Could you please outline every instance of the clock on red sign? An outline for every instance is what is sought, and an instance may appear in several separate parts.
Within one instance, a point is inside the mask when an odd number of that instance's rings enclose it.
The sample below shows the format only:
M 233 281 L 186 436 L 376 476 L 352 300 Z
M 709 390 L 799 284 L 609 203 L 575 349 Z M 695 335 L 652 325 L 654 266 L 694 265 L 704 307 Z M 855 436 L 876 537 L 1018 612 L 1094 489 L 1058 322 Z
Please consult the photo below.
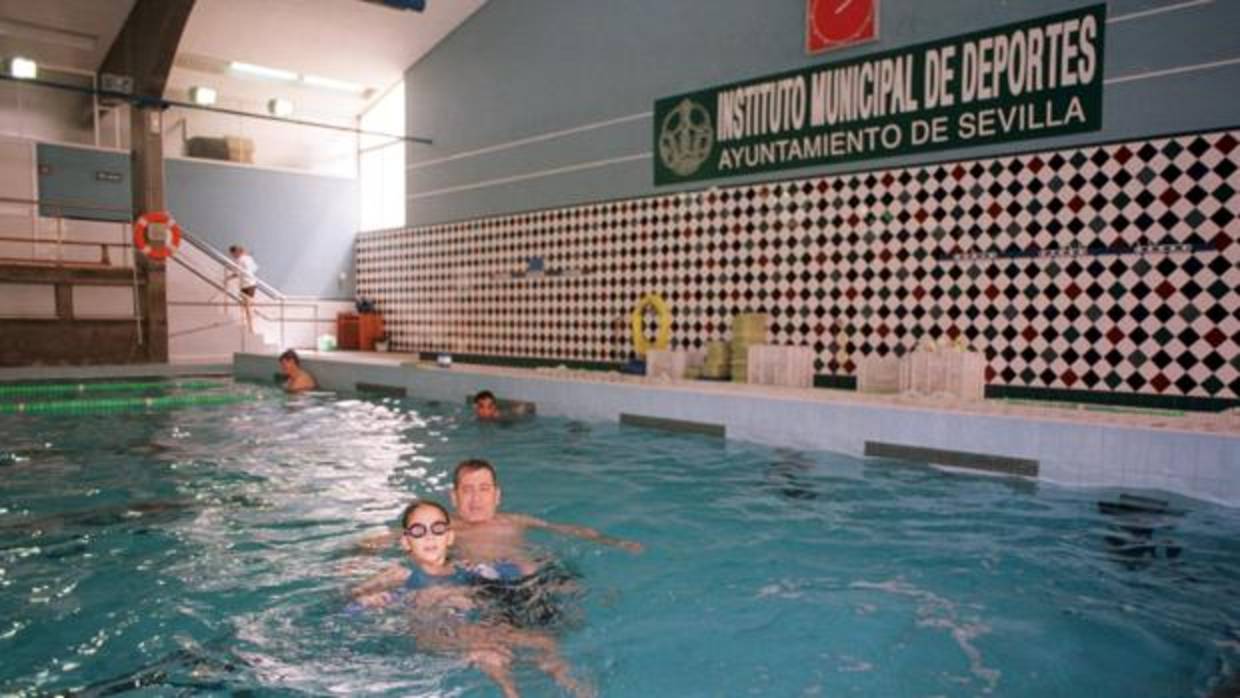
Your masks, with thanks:
M 806 49 L 813 54 L 878 39 L 878 0 L 807 0 L 806 25 Z

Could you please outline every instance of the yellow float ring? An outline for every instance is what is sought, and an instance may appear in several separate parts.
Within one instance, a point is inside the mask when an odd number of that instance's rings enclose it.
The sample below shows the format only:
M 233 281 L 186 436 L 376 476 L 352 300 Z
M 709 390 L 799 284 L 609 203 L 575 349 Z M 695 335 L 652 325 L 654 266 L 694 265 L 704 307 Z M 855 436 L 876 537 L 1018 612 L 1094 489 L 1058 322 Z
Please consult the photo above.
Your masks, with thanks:
M 659 350 L 667 349 L 670 344 L 672 315 L 665 300 L 657 294 L 647 294 L 638 303 L 631 314 L 631 327 L 635 352 L 639 356 L 644 356 L 652 347 L 645 335 L 644 326 L 644 318 L 647 308 L 654 310 L 657 316 L 658 326 L 653 348 Z

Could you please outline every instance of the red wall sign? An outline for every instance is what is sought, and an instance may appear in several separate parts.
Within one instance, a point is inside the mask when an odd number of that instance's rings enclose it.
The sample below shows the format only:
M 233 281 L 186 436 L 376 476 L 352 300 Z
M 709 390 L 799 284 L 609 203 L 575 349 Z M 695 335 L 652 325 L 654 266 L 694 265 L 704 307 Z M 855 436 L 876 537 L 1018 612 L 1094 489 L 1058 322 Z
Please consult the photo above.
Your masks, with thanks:
M 878 0 L 807 0 L 806 25 L 806 48 L 810 55 L 878 39 Z

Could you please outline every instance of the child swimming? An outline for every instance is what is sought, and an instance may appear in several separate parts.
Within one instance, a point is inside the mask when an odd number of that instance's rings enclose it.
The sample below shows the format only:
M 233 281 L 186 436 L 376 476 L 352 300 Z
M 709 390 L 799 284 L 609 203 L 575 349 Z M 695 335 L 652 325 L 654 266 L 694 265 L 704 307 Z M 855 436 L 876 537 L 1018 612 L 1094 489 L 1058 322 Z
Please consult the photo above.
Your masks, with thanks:
M 400 519 L 403 530 L 401 545 L 409 557 L 409 563 L 393 565 L 352 590 L 356 603 L 373 609 L 401 601 L 408 607 L 413 631 L 421 647 L 433 651 L 460 653 L 499 686 L 506 698 L 517 698 L 520 694 L 512 675 L 512 664 L 520 649 L 532 653 L 534 663 L 574 697 L 591 696 L 592 692 L 572 678 L 567 663 L 560 657 L 556 640 L 546 633 L 516 628 L 506 624 L 481 619 L 471 587 L 479 576 L 448 560 L 449 552 L 454 540 L 450 515 L 441 504 L 429 500 L 419 500 L 406 507 Z

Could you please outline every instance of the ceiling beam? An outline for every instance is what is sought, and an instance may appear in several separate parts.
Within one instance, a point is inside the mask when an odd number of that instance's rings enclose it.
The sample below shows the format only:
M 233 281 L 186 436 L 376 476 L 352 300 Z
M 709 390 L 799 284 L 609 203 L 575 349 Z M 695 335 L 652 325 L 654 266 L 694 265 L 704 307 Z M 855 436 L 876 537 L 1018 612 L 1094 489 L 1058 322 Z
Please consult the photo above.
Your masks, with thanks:
M 162 96 L 182 34 L 194 5 L 194 0 L 137 0 L 100 67 L 99 72 L 132 77 L 134 81 L 134 93 L 139 96 L 158 99 Z

